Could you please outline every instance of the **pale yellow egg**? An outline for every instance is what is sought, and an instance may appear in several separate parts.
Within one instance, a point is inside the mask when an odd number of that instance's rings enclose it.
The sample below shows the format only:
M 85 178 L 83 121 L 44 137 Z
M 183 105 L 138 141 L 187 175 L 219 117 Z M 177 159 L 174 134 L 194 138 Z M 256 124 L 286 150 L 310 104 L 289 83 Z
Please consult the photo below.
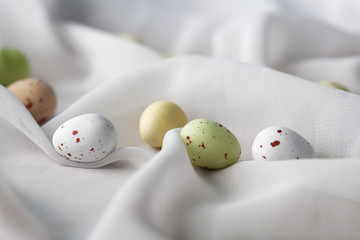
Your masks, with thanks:
M 143 140 L 151 146 L 159 148 L 162 147 L 163 138 L 167 131 L 176 128 L 181 128 L 187 123 L 187 119 L 185 114 L 181 108 L 173 102 L 167 101 L 157 101 L 148 106 L 144 111 L 141 116 L 139 126 L 140 135 Z

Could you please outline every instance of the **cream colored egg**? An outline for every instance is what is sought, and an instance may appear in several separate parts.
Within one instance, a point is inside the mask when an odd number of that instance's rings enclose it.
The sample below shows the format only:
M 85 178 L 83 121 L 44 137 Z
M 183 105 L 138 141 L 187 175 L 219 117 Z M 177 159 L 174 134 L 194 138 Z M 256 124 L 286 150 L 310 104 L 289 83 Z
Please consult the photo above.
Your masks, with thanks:
M 148 106 L 144 111 L 141 116 L 139 126 L 140 135 L 143 140 L 151 146 L 161 148 L 163 139 L 167 131 L 171 130 L 171 129 L 183 127 L 187 122 L 186 115 L 180 107 L 174 103 L 169 101 L 157 101 Z
M 47 121 L 53 114 L 56 108 L 56 97 L 54 92 L 50 85 L 38 79 L 32 78 L 25 79 L 19 80 L 11 84 L 7 87 L 9 91 L 13 93 L 25 106 L 29 111 L 37 122 L 41 124 Z
M 142 44 L 143 42 L 138 38 L 134 35 L 126 33 L 122 33 L 121 35 L 120 33 L 120 37 L 126 40 L 137 43 Z

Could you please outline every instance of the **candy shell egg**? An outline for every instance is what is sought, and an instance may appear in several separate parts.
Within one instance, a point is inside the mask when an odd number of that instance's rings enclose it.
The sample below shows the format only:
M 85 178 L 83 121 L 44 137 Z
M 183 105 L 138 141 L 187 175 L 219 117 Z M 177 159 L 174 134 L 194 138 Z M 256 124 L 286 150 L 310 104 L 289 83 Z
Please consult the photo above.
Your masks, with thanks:
M 114 151 L 117 145 L 117 136 L 116 131 L 113 125 L 109 120 L 102 116 L 94 113 L 89 113 L 71 119 L 60 125 L 53 135 L 52 143 L 58 153 L 66 159 L 78 162 L 92 162 L 100 160 L 108 156 L 112 152 Z
M 16 49 L 12 48 L 2 48 L 0 51 L 0 84 L 6 86 L 17 80 L 28 77 L 30 72 L 30 67 L 27 59 L 23 53 Z
M 260 132 L 256 137 L 253 144 L 252 149 L 252 155 L 254 160 L 277 160 L 292 159 L 313 158 L 315 155 L 313 148 L 309 142 L 306 139 L 296 132 L 286 127 L 273 126 L 265 129 Z
M 341 84 L 336 82 L 330 81 L 321 81 L 317 83 L 319 83 L 319 84 L 333 88 L 339 89 L 345 91 L 349 92 L 348 88 Z
M 9 91 L 13 93 L 25 106 L 29 111 L 37 122 L 41 124 L 48 120 L 53 114 L 56 108 L 56 97 L 54 92 L 50 85 L 38 79 L 30 78 L 18 80 L 7 87 Z
M 180 133 L 180 135 L 184 143 L 190 160 L 193 165 L 204 168 L 215 169 L 219 169 L 227 167 L 233 164 L 239 159 L 241 152 L 240 144 L 235 136 L 223 125 L 211 120 L 205 119 L 196 119 L 186 124 Z
M 126 40 L 137 43 L 142 43 L 142 41 L 134 35 L 126 33 L 122 33 L 121 35 L 120 33 L 120 37 Z
M 163 146 L 162 145 L 163 139 L 167 131 L 171 130 L 171 129 L 183 127 L 187 122 L 186 115 L 180 107 L 174 103 L 169 101 L 156 101 L 148 106 L 144 111 L 141 116 L 139 126 L 139 130 L 141 138 L 147 143 L 151 146 L 159 148 Z

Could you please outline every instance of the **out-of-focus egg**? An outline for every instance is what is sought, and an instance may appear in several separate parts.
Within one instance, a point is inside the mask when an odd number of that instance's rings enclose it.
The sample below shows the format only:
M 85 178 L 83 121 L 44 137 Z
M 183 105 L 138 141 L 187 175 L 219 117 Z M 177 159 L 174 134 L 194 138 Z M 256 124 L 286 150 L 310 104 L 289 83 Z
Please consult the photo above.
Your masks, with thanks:
M 167 131 L 171 130 L 171 129 L 183 127 L 187 122 L 186 115 L 180 107 L 174 103 L 169 101 L 158 101 L 149 105 L 144 111 L 141 116 L 139 126 L 139 130 L 141 138 L 147 143 L 151 146 L 159 148 L 162 147 L 163 138 Z
M 9 91 L 13 93 L 25 106 L 30 112 L 36 121 L 41 124 L 48 120 L 53 114 L 56 108 L 56 97 L 54 92 L 50 85 L 38 79 L 28 78 L 17 81 L 13 83 L 7 87 Z
M 122 38 L 129 41 L 142 44 L 143 43 L 140 39 L 135 36 L 131 34 L 125 33 L 121 33 L 123 34 L 118 35 Z
M 30 67 L 27 59 L 24 54 L 19 51 L 19 50 L 12 48 L 2 48 L 0 51 L 0 84 L 7 86 L 17 80 L 28 77 L 30 72 Z
M 236 137 L 225 127 L 223 125 L 211 120 L 205 119 L 195 119 L 184 126 L 180 134 L 181 137 L 184 143 L 191 163 L 199 167 L 214 169 L 219 169 L 227 167 L 233 164 L 239 159 L 241 152 L 241 147 Z
M 171 58 L 175 56 L 174 54 L 166 54 L 162 56 L 164 57 L 163 58 L 167 59 Z
M 342 90 L 349 92 L 351 92 L 348 89 L 348 88 L 341 84 L 336 82 L 330 81 L 322 81 L 318 82 L 319 84 L 330 87 Z
M 66 159 L 79 162 L 92 162 L 100 160 L 108 156 L 112 152 L 114 151 L 117 145 L 117 136 L 116 131 L 113 125 L 109 120 L 102 116 L 94 113 L 89 113 L 71 119 L 60 125 L 58 129 L 54 133 L 52 140 L 53 145 L 58 153 Z
M 311 145 L 306 139 L 296 132 L 286 127 L 273 126 L 265 129 L 260 132 L 256 137 L 253 144 L 252 149 L 252 155 L 254 160 L 279 160 L 292 159 L 313 158 L 315 155 L 314 149 Z

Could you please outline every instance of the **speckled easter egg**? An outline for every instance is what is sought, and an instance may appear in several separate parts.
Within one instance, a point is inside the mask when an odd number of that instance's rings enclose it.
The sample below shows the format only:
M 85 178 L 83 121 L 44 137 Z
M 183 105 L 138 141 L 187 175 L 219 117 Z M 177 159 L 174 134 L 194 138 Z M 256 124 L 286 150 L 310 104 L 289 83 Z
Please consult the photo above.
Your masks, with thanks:
M 55 132 L 52 139 L 53 145 L 58 153 L 66 159 L 78 162 L 92 162 L 100 160 L 108 156 L 112 152 L 114 151 L 117 145 L 117 136 L 116 131 L 113 125 L 109 120 L 102 116 L 94 113 L 89 113 L 71 119 L 62 124 Z
M 28 77 L 30 72 L 30 67 L 27 59 L 24 54 L 19 51 L 19 50 L 12 48 L 2 48 L 0 51 L 0 84 L 6 86 L 17 80 Z
M 336 82 L 330 81 L 321 81 L 317 83 L 319 83 L 319 84 L 333 88 L 339 89 L 345 91 L 349 92 L 348 88 L 341 84 Z
M 13 93 L 25 106 L 29 111 L 37 122 L 41 124 L 48 120 L 53 114 L 56 108 L 56 97 L 54 92 L 50 85 L 38 79 L 30 78 L 18 80 L 7 87 L 9 91 Z
M 255 160 L 277 160 L 292 159 L 313 158 L 315 155 L 313 148 L 309 142 L 306 139 L 296 132 L 286 127 L 272 126 L 261 131 L 256 137 L 253 144 L 252 149 L 252 155 Z
M 186 115 L 180 107 L 174 103 L 169 101 L 157 101 L 148 106 L 144 111 L 141 116 L 139 126 L 139 130 L 141 138 L 152 147 L 156 147 L 158 148 L 162 147 L 163 138 L 167 131 L 171 130 L 171 129 L 183 127 L 187 122 Z
M 241 152 L 241 147 L 236 137 L 223 125 L 211 120 L 205 119 L 195 119 L 184 126 L 180 134 L 181 137 L 184 143 L 191 163 L 199 167 L 214 169 L 219 169 L 227 167 L 233 164 L 239 159 Z

